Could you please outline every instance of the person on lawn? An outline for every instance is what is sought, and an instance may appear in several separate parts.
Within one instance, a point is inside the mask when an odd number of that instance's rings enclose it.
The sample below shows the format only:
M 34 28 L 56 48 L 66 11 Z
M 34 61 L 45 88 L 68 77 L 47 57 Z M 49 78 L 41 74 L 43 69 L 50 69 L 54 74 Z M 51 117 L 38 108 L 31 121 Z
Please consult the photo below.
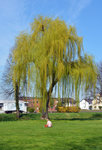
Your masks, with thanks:
M 48 118 L 47 121 L 47 125 L 46 123 L 45 127 L 52 127 L 52 123 Z

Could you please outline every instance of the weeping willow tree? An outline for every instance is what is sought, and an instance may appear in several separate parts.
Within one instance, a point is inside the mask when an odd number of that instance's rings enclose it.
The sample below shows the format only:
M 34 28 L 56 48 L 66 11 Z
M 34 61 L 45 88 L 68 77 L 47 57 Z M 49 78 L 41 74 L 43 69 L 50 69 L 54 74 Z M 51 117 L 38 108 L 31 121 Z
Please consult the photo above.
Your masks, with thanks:
M 46 118 L 48 118 L 48 107 L 50 100 L 50 98 L 54 88 L 55 88 L 55 93 L 59 93 L 61 97 L 60 93 L 64 93 L 62 94 L 68 96 L 71 94 L 73 94 L 78 102 L 80 90 L 83 91 L 94 86 L 95 88 L 97 74 L 96 73 L 96 67 L 94 62 L 91 56 L 84 54 L 83 49 L 83 40 L 81 36 L 80 38 L 77 34 L 75 27 L 69 26 L 67 26 L 65 22 L 59 19 L 60 18 L 55 19 L 44 17 L 39 17 L 33 20 L 35 21 L 31 24 L 31 29 L 30 33 L 27 33 L 23 32 L 17 37 L 16 42 L 16 47 L 13 53 L 13 61 L 15 62 L 14 69 L 14 73 L 13 82 L 24 83 L 27 81 L 27 91 L 29 91 L 31 87 L 36 91 L 36 95 L 38 95 L 39 94 L 42 98 L 42 105 L 43 107 L 46 111 Z M 24 87 L 24 84 L 21 84 L 22 88 Z

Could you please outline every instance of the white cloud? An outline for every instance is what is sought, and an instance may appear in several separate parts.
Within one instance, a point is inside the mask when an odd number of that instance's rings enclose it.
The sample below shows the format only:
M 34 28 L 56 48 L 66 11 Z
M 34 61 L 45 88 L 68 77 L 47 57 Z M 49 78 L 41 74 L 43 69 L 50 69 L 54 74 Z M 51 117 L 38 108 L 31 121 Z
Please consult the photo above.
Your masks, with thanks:
M 77 21 L 77 19 L 83 10 L 87 7 L 88 7 L 88 4 L 89 6 L 92 0 L 70 0 L 70 5 L 68 13 L 69 18 L 69 22 L 71 22 L 72 23 Z

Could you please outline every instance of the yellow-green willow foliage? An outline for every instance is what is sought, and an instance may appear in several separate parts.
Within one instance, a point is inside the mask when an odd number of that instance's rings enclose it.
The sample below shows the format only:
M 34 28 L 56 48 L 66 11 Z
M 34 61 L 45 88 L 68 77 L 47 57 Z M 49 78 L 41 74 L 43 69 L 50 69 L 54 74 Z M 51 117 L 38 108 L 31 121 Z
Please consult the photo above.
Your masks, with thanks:
M 75 28 L 71 26 L 67 26 L 65 22 L 59 19 L 60 18 L 54 19 L 45 17 L 45 18 L 41 16 L 36 19 L 34 19 L 34 21 L 31 25 L 31 29 L 30 33 L 22 33 L 17 37 L 16 42 L 16 47 L 13 54 L 13 58 L 15 63 L 14 70 L 14 75 L 13 79 L 15 83 L 15 80 L 20 78 L 24 83 L 25 79 L 27 79 L 28 87 L 29 90 L 31 84 L 35 88 L 33 89 L 43 97 L 43 101 L 46 103 L 50 99 L 47 97 L 50 97 L 53 90 L 53 87 L 57 86 L 57 82 L 58 84 L 58 90 L 61 86 L 62 88 L 63 94 L 68 96 L 71 93 L 75 93 L 73 94 L 78 100 L 80 90 L 83 89 L 87 90 L 89 87 L 94 86 L 95 88 L 97 74 L 96 73 L 96 68 L 92 58 L 90 56 L 84 55 L 83 50 L 83 39 L 77 35 L 76 30 Z M 58 92 L 57 89 L 56 92 Z

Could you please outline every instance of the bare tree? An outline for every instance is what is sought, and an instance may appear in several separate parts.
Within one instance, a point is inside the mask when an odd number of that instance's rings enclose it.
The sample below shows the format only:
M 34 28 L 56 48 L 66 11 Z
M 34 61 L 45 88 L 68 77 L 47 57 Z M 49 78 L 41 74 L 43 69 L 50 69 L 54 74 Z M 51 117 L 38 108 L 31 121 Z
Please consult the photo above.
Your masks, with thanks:
M 17 113 L 17 118 L 21 117 L 20 116 L 19 107 L 19 87 L 17 82 L 14 89 L 14 87 L 12 77 L 12 69 L 11 69 L 13 64 L 12 59 L 12 51 L 11 51 L 7 60 L 4 72 L 3 73 L 1 81 L 1 85 L 0 94 L 2 94 L 4 98 L 5 96 L 6 99 L 10 98 L 15 99 L 16 103 L 16 113 L 17 111 L 16 115 Z
M 98 70 L 97 83 L 96 89 L 97 93 L 100 93 L 98 94 L 102 95 L 102 63 L 101 61 L 98 65 Z
M 88 90 L 85 94 L 85 98 L 87 99 L 91 98 L 92 100 L 95 96 L 96 97 L 97 94 L 101 94 L 99 95 L 102 96 L 102 63 L 101 61 L 98 65 L 97 63 L 97 81 L 95 90 L 95 92 L 93 87 L 88 89 Z
M 11 71 L 12 61 L 12 53 L 10 53 L 6 63 L 4 71 L 2 75 L 1 82 L 1 87 L 0 92 L 5 98 L 9 98 L 12 97 L 13 99 L 14 95 L 14 91 L 12 79 L 12 75 L 10 69 Z

